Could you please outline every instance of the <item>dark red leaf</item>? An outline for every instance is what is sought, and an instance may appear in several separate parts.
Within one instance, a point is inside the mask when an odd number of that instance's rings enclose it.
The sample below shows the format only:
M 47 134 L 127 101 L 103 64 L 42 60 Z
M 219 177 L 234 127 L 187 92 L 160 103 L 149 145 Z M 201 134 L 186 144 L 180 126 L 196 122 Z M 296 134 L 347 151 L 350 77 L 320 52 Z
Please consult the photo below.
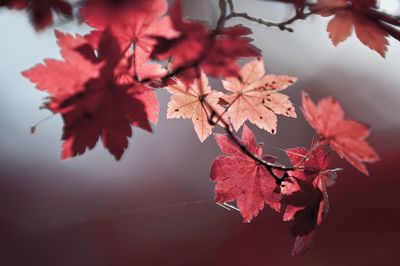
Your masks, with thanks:
M 72 8 L 71 4 L 67 1 L 63 0 L 2 0 L 0 3 L 0 7 L 5 6 L 11 9 L 16 9 L 18 10 L 27 9 L 33 24 L 37 30 L 42 30 L 49 26 L 53 23 L 53 11 L 60 15 L 70 18 L 72 18 Z
M 172 7 L 169 12 L 174 27 L 176 31 L 181 32 L 178 37 L 169 39 L 163 38 L 157 38 L 158 44 L 153 52 L 152 57 L 159 60 L 172 59 L 169 66 L 172 71 L 179 72 L 178 78 L 183 81 L 186 85 L 190 85 L 195 78 L 199 78 L 199 71 L 196 70 L 200 68 L 207 74 L 214 76 L 237 76 L 241 68 L 236 64 L 236 60 L 242 57 L 254 57 L 260 54 L 259 50 L 249 43 L 253 40 L 244 36 L 251 34 L 249 29 L 241 25 L 237 25 L 232 27 L 212 31 L 206 23 L 198 21 L 184 19 L 181 8 L 180 1 L 178 0 Z
M 290 186 L 296 186 L 299 190 L 288 195 L 282 198 L 281 203 L 288 206 L 284 215 L 284 221 L 292 221 L 291 233 L 296 238 L 294 247 L 292 251 L 292 255 L 303 254 L 307 252 L 311 247 L 317 227 L 322 223 L 322 219 L 326 216 L 329 207 L 326 190 L 321 192 L 320 186 L 310 182 L 299 179 L 293 179 L 293 184 Z M 290 183 L 286 182 L 287 187 Z M 319 182 L 322 179 L 318 179 Z
M 173 29 L 169 16 L 164 16 L 167 9 L 167 4 L 166 0 L 148 0 L 144 1 L 134 0 L 123 0 L 119 1 L 103 0 L 88 0 L 80 10 L 81 16 L 86 23 L 96 29 L 91 34 L 95 40 L 100 35 L 103 30 L 110 29 L 115 37 L 120 43 L 122 50 L 128 50 L 133 44 L 135 50 L 142 56 L 134 58 L 137 60 L 136 64 L 142 64 L 148 61 L 150 55 L 156 43 L 155 37 L 160 37 L 168 39 L 177 37 L 179 33 Z
M 78 35 L 76 37 L 59 32 L 56 34 L 64 61 L 47 59 L 44 64 L 40 64 L 22 73 L 37 85 L 37 89 L 46 90 L 51 94 L 50 110 L 61 114 L 64 120 L 63 145 L 62 158 L 64 159 L 84 153 L 87 148 L 92 150 L 100 136 L 104 146 L 119 160 L 128 145 L 127 138 L 132 135 L 131 125 L 137 126 L 146 130 L 151 131 L 150 121 L 156 123 L 158 119 L 158 104 L 155 94 L 143 85 L 134 81 L 130 82 L 120 82 L 122 77 L 131 71 L 126 64 L 126 56 L 122 53 L 119 43 L 109 31 L 105 31 L 101 37 L 96 49 L 92 47 L 86 38 Z
M 293 221 L 292 233 L 296 238 L 295 245 L 292 252 L 293 255 L 299 254 L 303 254 L 311 248 L 317 226 L 321 225 L 327 214 L 329 207 L 328 196 L 326 187 L 334 184 L 336 173 L 327 169 L 330 163 L 329 152 L 314 137 L 310 150 L 299 147 L 285 150 L 293 166 L 298 169 L 289 173 L 290 177 L 289 182 L 285 182 L 285 186 L 281 191 L 285 195 L 281 202 L 287 205 L 283 218 L 284 221 Z

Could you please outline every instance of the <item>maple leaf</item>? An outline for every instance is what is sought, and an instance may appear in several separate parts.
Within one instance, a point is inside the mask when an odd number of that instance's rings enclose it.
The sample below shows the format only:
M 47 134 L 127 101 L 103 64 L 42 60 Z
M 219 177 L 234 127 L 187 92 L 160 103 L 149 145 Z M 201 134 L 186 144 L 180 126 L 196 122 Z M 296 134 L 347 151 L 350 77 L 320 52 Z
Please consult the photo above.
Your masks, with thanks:
M 321 178 L 330 186 L 334 184 L 335 176 L 335 172 L 329 171 L 328 169 L 330 162 L 330 152 L 320 143 L 316 137 L 312 141 L 311 147 L 309 150 L 305 148 L 301 147 L 286 149 L 285 151 L 291 163 L 294 167 L 299 168 L 299 170 L 291 171 L 290 174 L 302 180 L 311 182 L 317 178 Z
M 196 60 L 202 52 L 206 43 L 209 42 L 209 37 L 210 33 L 207 24 L 204 22 L 183 19 L 182 9 L 180 1 L 175 1 L 174 5 L 172 5 L 169 11 L 169 15 L 172 21 L 174 29 L 180 33 L 177 37 L 169 40 L 164 38 L 157 38 L 159 43 L 155 49 L 152 56 L 157 59 L 164 60 L 172 57 L 170 64 L 171 69 L 175 69 L 181 67 Z
M 125 83 L 134 82 L 135 77 L 139 80 L 154 80 L 159 79 L 164 76 L 168 72 L 160 64 L 156 63 L 150 63 L 148 60 L 148 54 L 144 52 L 140 48 L 136 48 L 132 50 L 121 49 L 126 50 L 125 54 L 122 58 L 120 63 L 118 66 L 119 76 L 120 81 Z M 85 37 L 87 41 L 93 49 L 97 50 L 104 31 L 93 31 Z
M 213 32 L 214 39 L 213 37 L 212 47 L 207 51 L 205 56 L 200 65 L 204 70 L 207 73 L 213 76 L 223 76 L 221 77 L 239 76 L 240 68 L 236 61 L 238 58 L 253 57 L 260 56 L 260 50 L 249 43 L 254 40 L 246 36 L 252 33 L 250 29 L 241 25 L 234 25 L 234 26 L 218 29 Z
M 276 113 L 290 117 L 296 117 L 295 109 L 287 96 L 278 92 L 285 89 L 296 81 L 298 78 L 287 76 L 265 75 L 264 65 L 263 60 L 259 58 L 244 65 L 240 72 L 240 78 L 232 77 L 223 81 L 224 88 L 231 92 L 222 98 L 227 104 L 228 109 L 227 113 L 236 131 L 241 127 L 246 120 L 248 120 L 262 129 L 264 129 L 273 134 L 276 134 L 277 122 Z
M 210 176 L 212 181 L 216 182 L 215 191 L 215 200 L 219 203 L 224 203 L 236 200 L 237 205 L 245 222 L 250 222 L 263 208 L 266 203 L 273 209 L 279 212 L 280 208 L 280 194 L 275 192 L 277 185 L 273 177 L 267 169 L 246 154 L 241 149 L 228 135 L 218 134 L 214 134 L 216 140 L 221 150 L 225 155 L 220 156 L 215 159 L 212 164 Z M 242 142 L 247 148 L 252 153 L 260 158 L 262 154 L 262 149 L 260 145 L 257 145 L 253 132 L 245 125 L 242 134 Z
M 118 43 L 109 31 L 104 32 L 96 50 L 92 47 L 85 37 L 77 35 L 76 37 L 56 31 L 56 35 L 64 61 L 48 59 L 44 62 L 22 73 L 36 84 L 39 90 L 47 90 L 51 95 L 51 101 L 48 106 L 51 111 L 61 114 L 64 121 L 62 159 L 85 153 L 86 148 L 91 149 L 95 146 L 100 137 L 105 147 L 116 159 L 120 159 L 128 144 L 127 138 L 132 135 L 131 125 L 137 126 L 151 132 L 149 121 L 156 123 L 158 119 L 158 104 L 155 94 L 150 90 L 138 82 L 118 82 L 121 75 L 125 75 L 127 70 L 122 67 L 125 63 L 123 54 Z
M 329 207 L 327 187 L 334 184 L 336 176 L 336 169 L 332 170 L 328 170 L 330 162 L 330 154 L 318 140 L 314 137 L 310 150 L 299 147 L 284 150 L 289 158 L 291 163 L 297 170 L 289 172 L 290 179 L 281 190 L 285 196 L 281 202 L 287 205 L 283 217 L 283 221 L 293 221 L 292 233 L 296 238 L 294 247 L 292 251 L 292 255 L 303 254 L 311 248 L 315 235 L 317 227 L 321 225 L 327 214 Z
M 180 80 L 176 80 L 176 83 L 167 87 L 167 90 L 174 95 L 172 95 L 168 104 L 167 119 L 176 118 L 192 119 L 195 130 L 201 142 L 203 142 L 212 132 L 213 125 L 210 123 L 212 118 L 213 112 L 217 112 L 219 114 L 223 114 L 223 108 L 218 104 L 219 100 L 223 95 L 223 93 L 211 89 L 208 82 L 207 76 L 203 73 L 201 73 L 201 78 L 194 80 L 191 86 L 187 87 Z
M 313 8 L 314 10 L 318 10 L 321 15 L 326 16 L 335 15 L 328 24 L 327 29 L 330 38 L 335 46 L 344 41 L 352 34 L 354 27 L 358 39 L 365 45 L 378 53 L 384 58 L 387 50 L 388 42 L 387 38 L 388 32 L 381 27 L 379 25 L 378 21 L 373 19 L 369 16 L 366 15 L 366 11 L 377 8 L 376 0 L 319 0 L 317 4 Z
M 312 184 L 320 189 L 325 196 L 326 192 L 326 186 L 332 186 L 335 182 L 337 169 L 330 170 L 328 169 L 330 162 L 330 154 L 315 138 L 310 149 L 299 147 L 287 149 L 285 151 L 291 163 L 298 170 L 290 171 L 288 175 L 303 181 L 312 183 Z M 284 194 L 289 195 L 300 190 L 300 187 L 294 182 L 289 182 L 284 188 L 282 192 Z M 285 211 L 283 220 L 286 221 L 292 220 L 296 212 L 303 207 L 297 208 L 290 206 Z M 318 217 L 318 224 L 322 223 L 323 218 L 326 214 Z
M 306 181 L 296 178 L 292 178 L 290 182 L 285 182 L 285 186 L 294 186 L 298 188 L 282 198 L 281 203 L 287 205 L 284 217 L 284 221 L 294 221 L 291 230 L 292 235 L 296 237 L 294 246 L 292 250 L 292 255 L 303 254 L 307 252 L 312 246 L 317 228 L 325 218 L 329 208 L 328 197 L 325 186 L 322 178 L 317 178 L 312 182 Z
M 315 105 L 307 94 L 303 92 L 302 95 L 302 110 L 305 117 L 308 122 L 316 131 L 322 142 L 329 144 L 332 149 L 342 158 L 344 157 L 347 161 L 360 171 L 366 175 L 368 175 L 368 170 L 363 162 L 372 163 L 379 160 L 379 156 L 369 144 L 364 139 L 369 135 L 370 127 L 354 120 L 348 120 L 344 119 L 344 112 L 341 106 L 334 98 L 330 97 L 325 98 L 320 101 L 317 106 Z
M 180 1 L 178 0 L 171 8 L 169 12 L 174 27 L 176 31 L 180 32 L 180 35 L 175 38 L 167 39 L 161 37 L 157 38 L 158 44 L 155 48 L 152 57 L 158 60 L 170 59 L 170 69 L 178 74 L 179 79 L 188 85 L 198 76 L 197 68 L 201 68 L 206 74 L 213 76 L 233 76 L 237 75 L 240 69 L 236 62 L 237 58 L 259 56 L 260 51 L 249 43 L 253 40 L 244 36 L 251 33 L 250 29 L 238 24 L 232 27 L 219 29 L 212 31 L 207 24 L 203 22 L 185 19 L 183 17 Z
M 25 9 L 28 10 L 30 17 L 35 28 L 39 31 L 49 26 L 53 23 L 53 11 L 68 18 L 72 18 L 72 8 L 71 4 L 67 1 L 61 0 L 2 0 L 0 3 L 0 7 L 5 6 L 11 9 L 21 10 Z
M 104 30 L 111 30 L 115 37 L 120 43 L 122 50 L 127 50 L 132 44 L 136 52 L 142 56 L 136 57 L 135 60 L 142 60 L 135 63 L 142 66 L 148 59 L 156 43 L 155 37 L 162 37 L 167 39 L 176 37 L 180 34 L 173 29 L 169 16 L 163 16 L 167 9 L 168 5 L 166 0 L 148 0 L 144 1 L 132 0 L 122 0 L 118 1 L 106 0 L 87 0 L 80 10 L 80 14 L 86 23 L 97 30 L 90 33 L 93 35 L 101 35 Z M 98 38 L 97 36 L 91 38 Z
M 97 29 L 102 30 L 108 29 L 113 24 L 122 24 L 128 20 L 130 15 L 135 15 L 139 16 L 138 21 L 148 22 L 143 20 L 146 13 L 150 21 L 156 19 L 166 12 L 168 5 L 165 0 L 150 0 L 146 1 L 136 0 L 85 0 L 80 10 L 80 14 L 83 20 L 90 26 Z

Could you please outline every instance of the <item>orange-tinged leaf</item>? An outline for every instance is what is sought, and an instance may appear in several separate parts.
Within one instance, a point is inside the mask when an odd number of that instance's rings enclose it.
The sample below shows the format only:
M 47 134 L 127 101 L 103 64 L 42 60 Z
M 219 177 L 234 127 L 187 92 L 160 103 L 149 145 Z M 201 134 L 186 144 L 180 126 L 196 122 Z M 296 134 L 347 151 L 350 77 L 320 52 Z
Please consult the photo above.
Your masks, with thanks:
M 335 15 L 328 24 L 327 31 L 332 42 L 335 46 L 344 41 L 350 36 L 354 27 L 357 38 L 366 46 L 380 54 L 384 58 L 387 50 L 388 42 L 387 38 L 388 32 L 379 26 L 380 21 L 367 16 L 368 10 L 376 10 L 376 0 L 370 0 L 366 1 L 362 0 L 320 0 L 311 8 L 323 16 L 328 16 Z
M 358 38 L 362 43 L 371 49 L 379 53 L 384 58 L 387 50 L 388 42 L 387 38 L 388 33 L 377 25 L 375 22 L 365 17 L 359 15 L 354 23 L 355 27 L 355 31 Z
M 337 13 L 333 19 L 328 23 L 327 30 L 329 34 L 329 36 L 333 44 L 336 46 L 340 43 L 346 40 L 351 34 L 353 30 L 353 16 L 348 12 L 337 12 Z
M 316 131 L 322 140 L 329 144 L 333 150 L 335 150 L 342 159 L 343 157 L 357 169 L 366 175 L 368 175 L 368 171 L 363 162 L 372 163 L 378 161 L 379 157 L 372 147 L 364 140 L 369 134 L 369 126 L 356 121 L 344 119 L 344 112 L 341 106 L 334 98 L 331 97 L 323 98 L 316 106 L 305 92 L 302 95 L 302 103 L 303 113 L 306 119 L 309 123 Z
M 195 130 L 201 142 L 203 142 L 212 132 L 213 126 L 210 122 L 213 110 L 219 114 L 223 114 L 223 108 L 218 104 L 219 100 L 223 95 L 223 93 L 211 89 L 206 75 L 202 73 L 200 78 L 195 80 L 189 88 L 179 80 L 176 80 L 176 84 L 168 86 L 167 89 L 172 95 L 168 104 L 167 117 L 168 119 L 175 118 L 192 119 Z
M 283 90 L 297 81 L 297 78 L 288 76 L 265 75 L 264 64 L 261 59 L 256 59 L 244 65 L 240 72 L 240 78 L 228 78 L 222 82 L 226 90 L 230 91 L 230 94 L 224 96 L 223 99 L 228 105 L 227 113 L 236 131 L 240 129 L 244 122 L 248 120 L 262 129 L 264 129 L 273 134 L 275 134 L 277 126 L 277 120 L 276 113 L 290 117 L 296 117 L 295 110 L 288 96 L 277 92 Z

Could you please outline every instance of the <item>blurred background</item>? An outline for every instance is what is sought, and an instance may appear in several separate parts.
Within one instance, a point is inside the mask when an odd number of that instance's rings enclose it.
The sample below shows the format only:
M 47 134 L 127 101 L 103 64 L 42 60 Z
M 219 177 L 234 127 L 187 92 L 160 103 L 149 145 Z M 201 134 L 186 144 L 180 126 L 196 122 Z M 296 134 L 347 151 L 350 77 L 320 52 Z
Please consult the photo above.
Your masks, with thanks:
M 370 177 L 363 176 L 347 163 L 334 157 L 333 167 L 343 167 L 335 186 L 329 189 L 330 209 L 327 219 L 318 231 L 314 247 L 306 256 L 290 257 L 290 251 L 294 241 L 289 232 L 290 224 L 279 221 L 282 217 L 267 208 L 250 224 L 244 224 L 238 212 L 227 210 L 213 203 L 213 185 L 209 179 L 210 162 L 221 153 L 211 137 L 203 144 L 199 143 L 190 120 L 166 120 L 166 106 L 170 96 L 162 90 L 157 91 L 161 106 L 160 120 L 152 135 L 136 128 L 128 149 L 120 162 L 116 162 L 101 145 L 79 157 L 65 161 L 59 159 L 60 154 L 62 122 L 58 115 L 39 126 L 36 134 L 30 134 L 29 127 L 50 114 L 38 108 L 46 94 L 40 92 L 19 73 L 47 58 L 60 58 L 52 29 L 36 33 L 25 13 L 0 8 L 0 265 L 216 265 L 400 265 L 398 249 L 400 208 L 398 194 L 400 184 L 397 165 L 400 155 L 400 62 L 400 43 L 391 38 L 386 60 L 365 47 L 353 36 L 337 48 L 332 45 L 326 32 L 328 18 L 314 17 L 294 24 L 294 34 L 266 28 L 238 19 L 229 23 L 243 23 L 253 29 L 254 44 L 262 50 L 268 73 L 295 75 L 300 81 L 287 90 L 296 107 L 301 103 L 299 97 L 302 90 L 309 92 L 314 100 L 331 95 L 340 101 L 349 117 L 372 125 L 372 133 L 368 140 L 381 156 L 382 161 L 369 166 Z M 264 151 L 285 158 L 280 149 L 297 146 L 309 147 L 313 133 L 297 108 L 299 119 L 279 117 L 278 132 L 274 137 L 252 126 L 259 140 L 265 143 Z M 285 5 L 258 0 L 235 0 L 236 9 L 270 20 L 279 21 L 290 16 L 292 11 Z M 215 22 L 219 14 L 216 0 L 184 0 L 185 13 L 190 17 Z M 55 25 L 57 29 L 73 33 L 87 33 L 90 29 L 75 22 L 58 21 Z M 381 8 L 393 14 L 400 15 L 400 5 L 398 0 L 381 0 Z M 220 83 L 214 82 L 215 89 L 221 89 Z

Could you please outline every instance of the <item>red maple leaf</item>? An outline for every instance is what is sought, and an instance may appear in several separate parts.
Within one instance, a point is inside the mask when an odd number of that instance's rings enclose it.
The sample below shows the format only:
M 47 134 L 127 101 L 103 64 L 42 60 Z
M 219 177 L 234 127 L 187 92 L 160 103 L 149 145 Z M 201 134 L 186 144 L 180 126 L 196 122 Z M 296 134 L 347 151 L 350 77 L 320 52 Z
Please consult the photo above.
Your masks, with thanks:
M 310 150 L 300 147 L 287 149 L 286 153 L 294 167 L 299 169 L 288 173 L 291 177 L 282 189 L 282 193 L 286 195 L 281 202 L 287 204 L 285 212 L 283 216 L 283 221 L 293 221 L 292 233 L 296 238 L 294 247 L 292 251 L 292 255 L 303 254 L 311 248 L 317 227 L 322 223 L 327 214 L 329 207 L 327 187 L 334 184 L 336 176 L 336 170 L 327 170 L 330 163 L 329 151 L 325 150 L 323 145 L 320 145 L 316 139 L 314 139 Z
M 302 180 L 312 182 L 317 178 L 322 178 L 324 182 L 330 186 L 334 184 L 334 172 L 328 170 L 330 162 L 330 154 L 329 150 L 326 150 L 324 146 L 319 143 L 317 138 L 314 138 L 311 146 L 310 150 L 302 147 L 299 147 L 287 149 L 285 151 L 290 161 L 293 166 L 299 168 L 299 170 L 291 171 L 291 175 Z
M 172 71 L 179 72 L 178 78 L 189 86 L 195 78 L 199 78 L 199 67 L 207 74 L 213 76 L 237 76 L 241 68 L 236 63 L 237 59 L 243 57 L 254 57 L 260 54 L 259 50 L 249 43 L 253 40 L 245 36 L 251 33 L 250 29 L 239 25 L 231 27 L 219 29 L 212 31 L 206 23 L 198 21 L 184 19 L 182 12 L 180 1 L 178 0 L 171 8 L 169 12 L 174 27 L 176 31 L 181 32 L 178 37 L 169 39 L 163 38 L 157 38 L 158 44 L 153 52 L 152 57 L 159 60 L 172 59 L 169 66 Z
M 235 200 L 245 222 L 250 222 L 263 208 L 266 202 L 272 208 L 279 212 L 280 208 L 280 194 L 275 192 L 277 186 L 273 177 L 267 169 L 243 152 L 239 146 L 228 135 L 218 134 L 214 134 L 216 140 L 221 150 L 225 155 L 219 156 L 213 161 L 211 169 L 211 180 L 216 182 L 215 191 L 215 202 L 222 203 L 230 202 Z M 260 145 L 257 145 L 255 137 L 252 131 L 244 125 L 242 135 L 242 142 L 250 152 L 261 158 L 262 154 L 262 149 Z
M 377 0 L 319 0 L 317 4 L 312 8 L 324 16 L 328 16 L 335 15 L 329 23 L 327 29 L 330 38 L 335 46 L 344 41 L 351 35 L 354 28 L 358 38 L 364 45 L 377 52 L 384 58 L 387 50 L 388 42 L 387 38 L 388 32 L 381 27 L 378 20 L 375 20 L 365 14 L 370 10 L 377 8 Z
M 324 217 L 326 214 L 328 209 L 327 196 L 326 198 L 321 190 L 312 183 L 298 179 L 292 179 L 292 182 L 298 186 L 299 190 L 283 197 L 280 203 L 288 205 L 288 209 L 294 215 L 285 221 L 290 221 L 291 219 L 293 223 L 291 229 L 292 235 L 296 237 L 295 244 L 292 251 L 292 255 L 303 254 L 307 252 L 312 246 L 317 226 L 320 225 L 319 221 L 319 217 Z M 287 185 L 289 182 L 285 182 Z
M 316 187 L 325 195 L 327 186 L 332 186 L 335 182 L 337 169 L 330 170 L 328 169 L 330 162 L 330 152 L 325 150 L 324 146 L 314 139 L 310 150 L 300 147 L 286 149 L 285 151 L 291 163 L 298 170 L 290 171 L 289 176 L 293 177 L 297 180 L 300 180 L 311 183 Z M 301 190 L 296 181 L 292 182 L 288 181 L 282 191 L 283 194 L 288 195 Z M 288 221 L 293 219 L 297 211 L 303 209 L 303 207 L 295 208 L 292 206 L 288 206 L 285 211 L 283 220 Z M 322 223 L 323 218 L 326 214 L 321 213 L 317 220 L 318 224 Z M 326 206 L 327 204 L 327 194 L 326 196 Z
M 85 22 L 92 27 L 97 29 L 90 34 L 95 36 L 91 38 L 98 38 L 102 31 L 111 29 L 112 33 L 120 43 L 122 50 L 127 50 L 132 44 L 140 56 L 135 58 L 136 64 L 140 65 L 147 61 L 156 43 L 155 37 L 172 38 L 177 37 L 178 33 L 173 28 L 169 16 L 163 16 L 166 12 L 168 6 L 166 0 L 148 0 L 144 1 L 132 0 L 122 0 L 118 1 L 106 0 L 88 0 L 80 10 L 81 15 Z
M 154 19 L 166 12 L 168 6 L 166 0 L 150 0 L 146 1 L 138 0 L 84 0 L 81 8 L 80 9 L 80 14 L 83 20 L 90 26 L 97 29 L 106 29 L 111 26 L 109 25 L 123 23 L 129 18 L 129 15 L 133 15 L 135 14 L 139 16 L 141 21 L 146 13 L 149 18 Z
M 366 175 L 368 175 L 368 171 L 363 162 L 372 163 L 378 161 L 379 157 L 372 147 L 364 140 L 369 134 L 369 126 L 353 120 L 348 120 L 344 119 L 344 112 L 341 106 L 334 98 L 330 97 L 325 98 L 320 101 L 317 106 L 312 101 L 306 93 L 302 93 L 302 110 L 305 117 L 308 122 L 316 131 L 319 136 L 321 141 L 330 145 L 331 148 L 336 151 L 341 158 L 343 157 L 357 169 Z
M 61 0 L 2 0 L 0 3 L 0 7 L 5 6 L 11 9 L 23 10 L 24 9 L 28 10 L 31 19 L 33 24 L 37 30 L 42 30 L 49 26 L 53 23 L 53 11 L 68 18 L 72 18 L 72 8 L 71 4 L 67 1 Z
M 58 41 L 64 61 L 47 59 L 44 64 L 40 64 L 22 73 L 36 84 L 39 90 L 47 90 L 51 95 L 51 101 L 48 106 L 51 111 L 61 114 L 64 120 L 63 145 L 62 158 L 64 159 L 84 153 L 86 148 L 91 149 L 95 146 L 100 136 L 104 145 L 117 160 L 121 157 L 128 144 L 127 138 L 132 135 L 131 125 L 137 126 L 151 132 L 149 121 L 156 123 L 158 119 L 158 102 L 154 93 L 143 85 L 137 82 L 123 79 L 131 69 L 126 65 L 126 57 L 122 52 L 118 42 L 109 31 L 104 31 L 96 50 L 91 46 L 87 39 L 78 35 L 76 37 L 56 31 Z

